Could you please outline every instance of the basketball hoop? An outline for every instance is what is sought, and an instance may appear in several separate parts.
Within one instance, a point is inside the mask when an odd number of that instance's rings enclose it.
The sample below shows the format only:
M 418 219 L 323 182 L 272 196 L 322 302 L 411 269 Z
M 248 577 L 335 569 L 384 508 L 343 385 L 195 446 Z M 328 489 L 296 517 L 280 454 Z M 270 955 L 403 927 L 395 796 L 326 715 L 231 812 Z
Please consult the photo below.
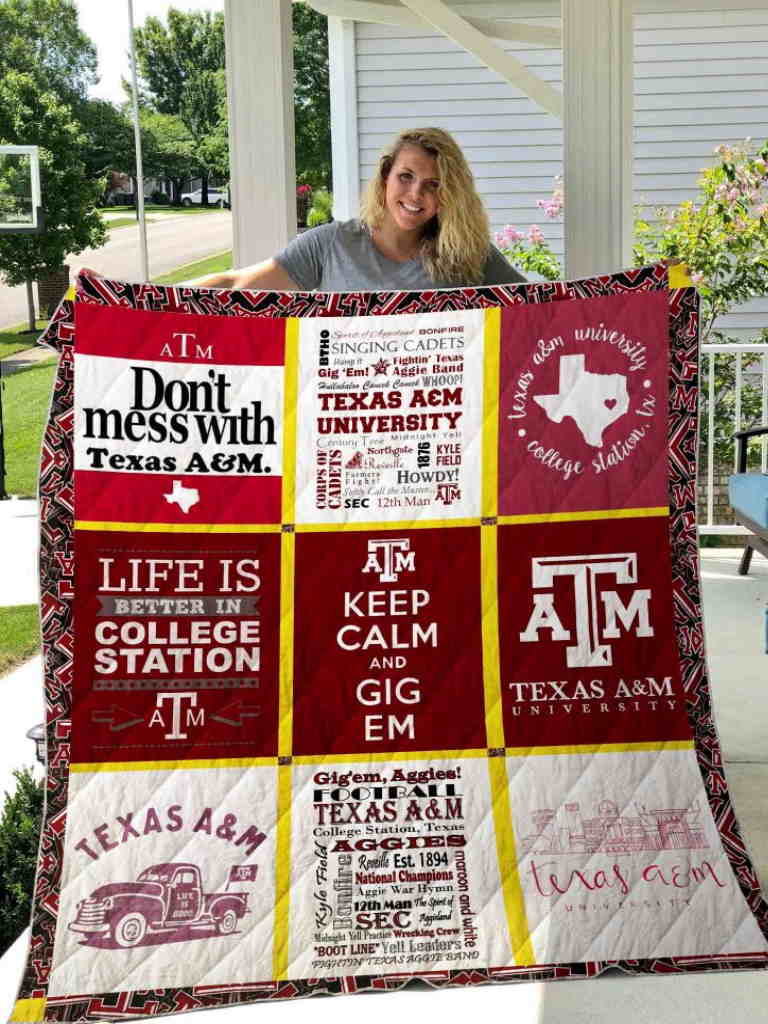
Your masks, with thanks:
M 40 234 L 44 229 L 44 219 L 42 209 L 38 146 L 0 145 L 0 236 L 8 234 Z

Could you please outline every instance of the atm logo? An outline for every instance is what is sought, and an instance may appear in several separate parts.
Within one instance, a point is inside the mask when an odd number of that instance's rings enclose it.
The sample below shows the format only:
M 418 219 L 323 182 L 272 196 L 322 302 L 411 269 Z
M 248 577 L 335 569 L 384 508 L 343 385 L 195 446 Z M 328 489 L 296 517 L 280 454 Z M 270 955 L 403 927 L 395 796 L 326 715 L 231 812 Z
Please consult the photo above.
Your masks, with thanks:
M 373 572 L 378 574 L 380 582 L 397 582 L 401 573 L 407 572 L 411 573 L 415 571 L 415 552 L 410 550 L 410 541 L 406 538 L 385 538 L 368 540 L 368 553 L 366 562 L 362 570 L 365 573 Z
M 627 587 L 638 582 L 637 553 L 632 553 L 532 557 L 532 609 L 526 628 L 518 635 L 522 643 L 537 643 L 546 640 L 569 644 L 566 648 L 566 665 L 570 668 L 604 667 L 613 665 L 613 647 L 604 641 L 620 638 L 622 631 L 644 638 L 654 637 L 654 631 L 650 618 L 651 589 Z M 572 581 L 571 603 L 568 620 L 576 622 L 573 630 L 565 628 L 561 616 L 565 616 L 565 607 L 556 608 L 554 585 L 556 577 L 569 577 Z M 612 589 L 610 584 L 618 584 L 620 589 Z

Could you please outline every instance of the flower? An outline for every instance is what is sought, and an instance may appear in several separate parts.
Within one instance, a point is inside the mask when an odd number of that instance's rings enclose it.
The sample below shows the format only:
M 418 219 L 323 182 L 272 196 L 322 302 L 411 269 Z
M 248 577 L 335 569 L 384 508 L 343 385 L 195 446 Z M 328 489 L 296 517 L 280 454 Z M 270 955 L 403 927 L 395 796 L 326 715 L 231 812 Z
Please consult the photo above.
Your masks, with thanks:
M 496 234 L 497 245 L 501 248 L 511 247 L 518 242 L 524 239 L 524 234 L 511 225 L 506 225 L 503 229 Z
M 704 278 L 704 273 L 699 271 L 695 271 L 690 273 L 690 278 L 692 282 L 695 286 L 699 286 L 703 282 Z
M 296 187 L 296 195 L 301 197 L 306 196 L 310 194 L 312 190 L 311 186 L 307 184 L 303 184 Z
M 534 245 L 543 243 L 545 239 L 543 234 L 539 226 L 533 223 L 529 229 L 527 236 L 530 243 Z
M 550 219 L 556 219 L 562 212 L 564 205 L 564 194 L 562 180 L 559 176 L 555 178 L 555 186 L 551 198 L 537 200 L 536 205 L 543 210 L 546 216 Z

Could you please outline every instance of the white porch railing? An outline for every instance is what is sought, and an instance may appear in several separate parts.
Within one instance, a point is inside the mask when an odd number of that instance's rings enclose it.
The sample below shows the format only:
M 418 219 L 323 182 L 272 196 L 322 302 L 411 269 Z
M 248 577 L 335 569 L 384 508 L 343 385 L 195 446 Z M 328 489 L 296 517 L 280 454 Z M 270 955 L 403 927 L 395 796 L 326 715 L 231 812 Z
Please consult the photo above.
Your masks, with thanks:
M 702 345 L 700 382 L 701 396 L 701 423 L 703 428 L 706 419 L 706 447 L 700 447 L 698 483 L 699 495 L 704 491 L 706 515 L 700 518 L 699 534 L 743 534 L 747 532 L 742 526 L 715 521 L 716 501 L 716 469 L 725 467 L 723 461 L 716 465 L 715 447 L 718 442 L 728 440 L 733 448 L 732 464 L 734 472 L 737 467 L 737 443 L 730 440 L 733 434 L 752 425 L 768 424 L 768 346 L 761 344 L 713 344 Z M 732 421 L 724 430 L 722 424 L 716 424 L 716 390 L 715 383 L 717 358 L 725 355 L 735 356 L 734 408 Z M 756 424 L 744 424 L 742 416 L 742 403 L 746 388 L 759 392 L 761 404 L 761 416 Z M 761 471 L 768 472 L 768 436 L 761 439 Z

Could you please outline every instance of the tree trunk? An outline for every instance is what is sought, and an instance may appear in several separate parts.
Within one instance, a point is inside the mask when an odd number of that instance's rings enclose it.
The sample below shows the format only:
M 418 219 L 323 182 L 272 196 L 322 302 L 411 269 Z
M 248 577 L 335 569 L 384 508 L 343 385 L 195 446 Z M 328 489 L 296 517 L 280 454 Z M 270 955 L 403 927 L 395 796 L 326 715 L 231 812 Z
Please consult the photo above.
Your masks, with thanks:
M 201 179 L 201 187 L 202 191 L 201 198 L 201 205 L 208 206 L 208 186 L 209 176 L 207 172 L 203 171 Z
M 33 333 L 36 329 L 35 306 L 33 288 L 33 283 L 31 279 L 27 279 L 26 286 L 28 309 L 28 330 Z

